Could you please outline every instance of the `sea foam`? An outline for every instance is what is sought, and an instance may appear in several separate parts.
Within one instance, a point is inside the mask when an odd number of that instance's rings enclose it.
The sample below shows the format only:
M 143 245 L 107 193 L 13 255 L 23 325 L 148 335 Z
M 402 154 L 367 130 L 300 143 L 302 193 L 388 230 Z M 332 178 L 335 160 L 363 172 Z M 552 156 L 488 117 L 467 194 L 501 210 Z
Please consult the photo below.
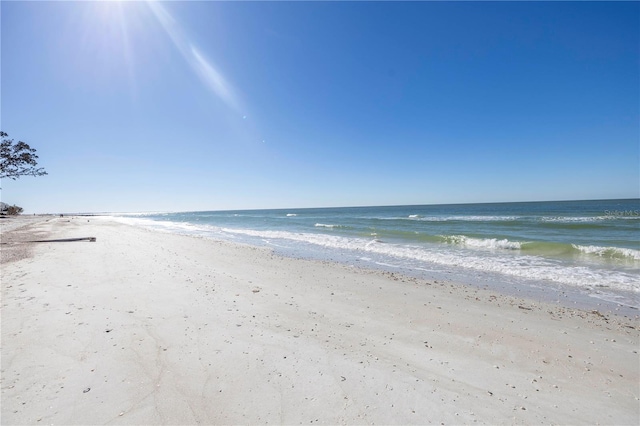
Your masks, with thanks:
M 537 281 L 550 281 L 580 287 L 590 287 L 595 282 L 601 287 L 607 287 L 639 293 L 640 287 L 634 274 L 621 271 L 614 271 L 593 267 L 562 265 L 544 258 L 537 256 L 507 254 L 503 255 L 489 253 L 485 255 L 453 246 L 450 250 L 434 247 L 427 247 L 385 243 L 376 239 L 354 238 L 323 234 L 303 233 L 294 233 L 286 231 L 265 231 L 224 228 L 225 233 L 258 237 L 265 241 L 276 240 L 309 244 L 333 249 L 346 250 L 383 255 L 391 258 L 418 261 L 414 267 L 424 267 L 433 264 L 494 273 Z M 490 242 L 481 243 L 490 247 Z
M 473 238 L 462 235 L 454 235 L 452 236 L 440 236 L 445 242 L 471 248 L 496 249 L 519 250 L 522 244 L 521 242 L 510 241 L 506 239 L 487 238 L 483 239 L 479 238 Z
M 586 246 L 573 244 L 572 247 L 581 252 L 588 254 L 595 255 L 603 257 L 620 258 L 627 258 L 635 260 L 640 260 L 640 250 L 636 250 L 628 248 L 608 247 L 592 246 Z

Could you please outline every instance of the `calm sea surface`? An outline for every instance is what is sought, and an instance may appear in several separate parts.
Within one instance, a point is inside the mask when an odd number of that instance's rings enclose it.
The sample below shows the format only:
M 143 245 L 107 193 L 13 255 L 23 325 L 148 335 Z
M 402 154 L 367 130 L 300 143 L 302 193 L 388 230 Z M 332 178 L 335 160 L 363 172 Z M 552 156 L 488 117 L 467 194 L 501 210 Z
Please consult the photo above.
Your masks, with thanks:
M 484 284 L 499 283 L 502 289 L 529 292 L 537 289 L 548 294 L 547 298 L 554 299 L 566 294 L 581 295 L 592 300 L 612 302 L 628 308 L 640 308 L 640 199 L 620 200 L 403 206 L 268 210 L 187 212 L 177 213 L 139 213 L 119 216 L 119 220 L 156 229 L 274 248 L 278 253 L 299 257 L 329 259 L 346 263 L 408 273 L 426 278 L 444 278 L 465 283 Z

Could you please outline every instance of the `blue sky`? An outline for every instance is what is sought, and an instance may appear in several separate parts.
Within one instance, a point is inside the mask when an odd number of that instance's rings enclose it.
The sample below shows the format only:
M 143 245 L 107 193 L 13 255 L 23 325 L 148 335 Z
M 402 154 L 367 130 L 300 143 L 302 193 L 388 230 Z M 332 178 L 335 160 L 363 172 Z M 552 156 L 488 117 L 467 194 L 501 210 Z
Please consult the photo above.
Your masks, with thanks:
M 2 60 L 1 127 L 13 139 L 25 141 L 36 149 L 49 176 L 2 181 L 2 201 L 24 207 L 26 212 L 169 211 L 296 207 L 450 203 L 639 197 L 640 193 L 640 48 L 640 8 L 638 2 L 346 2 L 1 2 Z

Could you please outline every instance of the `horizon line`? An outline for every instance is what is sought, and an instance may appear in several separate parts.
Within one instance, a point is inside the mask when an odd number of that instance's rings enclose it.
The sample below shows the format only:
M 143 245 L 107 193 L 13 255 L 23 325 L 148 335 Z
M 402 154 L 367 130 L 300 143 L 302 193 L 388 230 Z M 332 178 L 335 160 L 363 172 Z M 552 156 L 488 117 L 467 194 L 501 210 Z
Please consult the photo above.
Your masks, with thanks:
M 636 200 L 640 201 L 640 196 L 633 198 L 615 198 L 581 199 L 547 200 L 511 201 L 468 202 L 438 203 L 408 204 L 357 205 L 329 206 L 299 207 L 247 208 L 227 208 L 207 210 L 159 210 L 137 211 L 95 211 L 73 212 L 33 213 L 22 214 L 23 216 L 30 215 L 54 215 L 87 216 L 91 215 L 95 216 L 121 214 L 162 214 L 185 213 L 216 212 L 244 211 L 285 210 L 301 210 L 351 208 L 396 207 L 438 206 L 475 205 L 498 204 L 516 204 L 562 202 L 608 201 L 631 201 Z

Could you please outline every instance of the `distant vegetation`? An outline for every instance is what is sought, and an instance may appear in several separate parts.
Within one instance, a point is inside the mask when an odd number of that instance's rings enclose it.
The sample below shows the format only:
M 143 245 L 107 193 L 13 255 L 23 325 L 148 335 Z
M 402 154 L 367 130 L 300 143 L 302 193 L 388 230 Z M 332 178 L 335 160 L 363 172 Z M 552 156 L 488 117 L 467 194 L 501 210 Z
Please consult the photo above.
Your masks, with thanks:
M 35 154 L 36 150 L 23 141 L 16 142 L 12 139 L 9 139 L 7 133 L 0 131 L 1 144 L 0 145 L 0 179 L 9 178 L 14 180 L 21 176 L 40 176 L 48 174 L 43 168 L 37 168 L 37 162 L 38 156 Z M 0 202 L 0 214 L 5 215 L 18 215 L 23 212 L 23 208 L 15 205 L 10 205 Z
M 18 215 L 22 213 L 23 212 L 23 208 L 15 205 L 9 205 L 5 203 L 1 202 L 0 203 L 0 214 L 5 215 Z

